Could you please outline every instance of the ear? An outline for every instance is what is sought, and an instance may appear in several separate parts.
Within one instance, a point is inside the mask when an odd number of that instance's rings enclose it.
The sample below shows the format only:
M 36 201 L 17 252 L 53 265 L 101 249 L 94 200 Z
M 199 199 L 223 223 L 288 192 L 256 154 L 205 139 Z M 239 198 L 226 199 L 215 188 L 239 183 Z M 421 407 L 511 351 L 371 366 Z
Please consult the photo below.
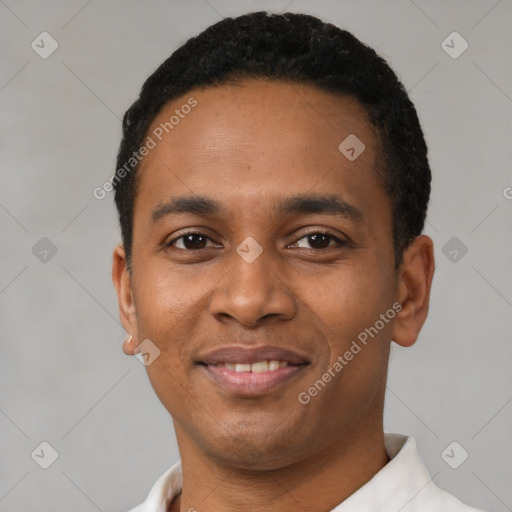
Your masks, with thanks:
M 404 252 L 402 264 L 399 271 L 398 282 L 398 300 L 403 307 L 396 316 L 393 329 L 393 341 L 404 347 L 408 347 L 414 344 L 427 317 L 431 287 L 435 265 L 432 238 L 422 234 L 412 241 Z
M 133 356 L 137 343 L 132 337 L 136 335 L 137 331 L 136 311 L 131 288 L 131 273 L 127 267 L 124 246 L 118 245 L 114 250 L 113 254 L 112 277 L 114 285 L 116 289 L 118 300 L 120 318 L 124 328 L 131 335 L 126 338 L 123 343 L 123 350 L 125 354 Z

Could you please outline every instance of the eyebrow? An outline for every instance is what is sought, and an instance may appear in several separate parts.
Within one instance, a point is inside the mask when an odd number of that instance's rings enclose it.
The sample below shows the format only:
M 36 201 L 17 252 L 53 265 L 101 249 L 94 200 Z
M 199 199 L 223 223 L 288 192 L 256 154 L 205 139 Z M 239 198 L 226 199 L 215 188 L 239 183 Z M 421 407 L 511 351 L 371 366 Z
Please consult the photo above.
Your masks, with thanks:
M 290 197 L 280 200 L 274 205 L 273 210 L 277 213 L 282 215 L 299 214 L 327 214 L 340 217 L 358 222 L 362 221 L 364 218 L 363 212 L 355 206 L 347 202 L 337 195 L 317 195 L 311 194 Z M 159 204 L 152 214 L 152 222 L 155 223 L 168 215 L 187 213 L 202 216 L 209 216 L 221 214 L 224 210 L 220 202 L 204 196 L 181 196 L 171 198 L 169 201 Z

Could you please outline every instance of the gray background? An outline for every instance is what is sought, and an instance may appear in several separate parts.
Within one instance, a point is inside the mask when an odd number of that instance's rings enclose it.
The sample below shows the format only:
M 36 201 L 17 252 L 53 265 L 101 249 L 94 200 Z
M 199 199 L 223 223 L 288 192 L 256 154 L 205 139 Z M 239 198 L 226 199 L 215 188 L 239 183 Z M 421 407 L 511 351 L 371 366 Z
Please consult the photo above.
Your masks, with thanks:
M 135 357 L 126 357 L 120 348 L 125 335 L 118 318 L 117 301 L 111 279 L 111 254 L 120 237 L 111 193 L 97 201 L 91 193 L 113 173 L 123 113 L 136 98 L 144 79 L 185 40 L 223 17 L 261 9 L 308 12 L 349 30 L 389 60 L 416 104 L 429 146 L 433 177 L 433 191 L 426 232 L 435 239 L 437 264 L 429 318 L 415 347 L 393 350 L 385 414 L 385 430 L 413 435 L 434 481 L 467 502 L 490 511 L 512 510 L 512 343 L 512 210 L 511 133 L 512 111 L 512 4 L 510 0 L 412 1 L 223 1 L 72 1 L 0 0 L 0 170 L 0 308 L 2 329 L 0 367 L 0 511 L 125 511 L 143 500 L 151 485 L 178 457 L 171 419 L 152 391 L 143 366 Z M 43 30 L 49 32 L 60 46 L 48 59 L 41 58 L 30 46 Z M 440 45 L 453 30 L 459 32 L 470 47 L 455 60 Z M 58 459 L 45 471 L 30 456 L 44 440 L 58 452 Z M 470 457 L 457 469 L 450 468 L 440 455 L 452 441 L 458 441 L 453 460 L 466 450 Z M 33 246 L 44 236 L 52 241 L 58 253 L 34 254 Z M 469 249 L 465 255 L 448 243 L 454 236 Z

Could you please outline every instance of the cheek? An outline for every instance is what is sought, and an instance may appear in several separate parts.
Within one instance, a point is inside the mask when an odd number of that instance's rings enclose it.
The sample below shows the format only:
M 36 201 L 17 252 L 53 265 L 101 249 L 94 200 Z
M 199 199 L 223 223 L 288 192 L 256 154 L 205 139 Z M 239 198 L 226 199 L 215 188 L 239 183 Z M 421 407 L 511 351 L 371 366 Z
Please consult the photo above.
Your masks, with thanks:
M 174 409 L 187 398 L 186 390 L 190 385 L 190 354 L 193 350 L 198 333 L 196 329 L 199 323 L 208 287 L 207 274 L 203 272 L 202 276 L 192 276 L 176 270 L 171 271 L 165 263 L 154 262 L 150 264 L 142 265 L 134 281 L 135 299 L 137 310 L 137 332 L 140 340 L 149 339 L 158 347 L 159 355 L 146 369 L 151 384 L 159 398 L 169 411 Z
M 149 338 L 153 336 L 157 339 L 164 339 L 172 336 L 194 311 L 194 304 L 201 300 L 202 290 L 196 285 L 194 280 L 185 279 L 182 272 L 172 271 L 165 265 L 152 263 L 149 259 L 147 264 L 141 269 L 133 286 L 136 292 L 137 318 L 139 333 Z
M 360 421 L 380 396 L 385 385 L 392 316 L 387 317 L 388 323 L 381 320 L 380 314 L 385 314 L 392 307 L 392 298 L 385 274 L 367 269 L 363 272 L 337 270 L 330 278 L 325 280 L 323 290 L 315 288 L 316 292 L 309 295 L 311 304 L 315 304 L 314 320 L 324 334 L 327 346 L 323 353 L 328 354 L 328 358 L 319 358 L 319 364 L 309 382 L 310 387 L 304 390 L 307 394 L 312 393 L 310 407 L 317 411 L 332 410 L 332 429 Z M 326 382 L 325 386 L 318 381 Z M 347 416 L 347 410 L 352 413 Z
M 181 291 L 176 289 L 172 280 L 167 274 L 148 271 L 147 266 L 145 271 L 140 273 L 135 287 L 136 293 L 137 317 L 137 330 L 140 341 L 148 339 L 157 347 L 155 350 L 158 355 L 150 365 L 145 367 L 152 386 L 162 402 L 166 405 L 170 388 L 178 390 L 184 383 L 182 359 L 180 353 L 186 345 L 185 331 L 183 333 L 183 325 L 190 313 L 187 309 Z
M 351 347 L 354 353 L 353 358 L 359 360 L 358 364 L 369 364 L 371 360 L 380 365 L 386 354 L 386 341 L 391 335 L 391 318 L 385 317 L 385 322 L 380 318 L 391 308 L 393 300 L 393 286 L 389 276 L 389 269 L 383 269 L 376 265 L 355 270 L 355 268 L 340 268 L 322 281 L 324 285 L 315 287 L 315 291 L 309 294 L 309 298 L 316 322 L 324 332 L 329 344 L 331 364 L 340 356 L 344 355 Z M 361 350 L 352 344 L 355 340 L 360 345 Z

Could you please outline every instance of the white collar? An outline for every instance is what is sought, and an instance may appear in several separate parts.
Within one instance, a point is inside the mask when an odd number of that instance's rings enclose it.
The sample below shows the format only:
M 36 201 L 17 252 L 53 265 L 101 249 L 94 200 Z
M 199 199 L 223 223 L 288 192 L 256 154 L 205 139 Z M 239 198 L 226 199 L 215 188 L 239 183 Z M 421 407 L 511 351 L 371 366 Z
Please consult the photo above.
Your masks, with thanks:
M 466 505 L 450 494 L 438 487 L 431 478 L 419 455 L 414 438 L 392 433 L 384 433 L 385 449 L 391 460 L 364 485 L 356 491 L 342 503 L 334 508 L 331 512 L 367 512 L 372 509 L 381 512 L 424 512 L 434 510 L 450 510 L 450 512 L 483 512 Z M 179 461 L 158 478 L 144 502 L 129 512 L 166 512 L 168 504 L 181 492 L 182 484 L 181 462 Z

